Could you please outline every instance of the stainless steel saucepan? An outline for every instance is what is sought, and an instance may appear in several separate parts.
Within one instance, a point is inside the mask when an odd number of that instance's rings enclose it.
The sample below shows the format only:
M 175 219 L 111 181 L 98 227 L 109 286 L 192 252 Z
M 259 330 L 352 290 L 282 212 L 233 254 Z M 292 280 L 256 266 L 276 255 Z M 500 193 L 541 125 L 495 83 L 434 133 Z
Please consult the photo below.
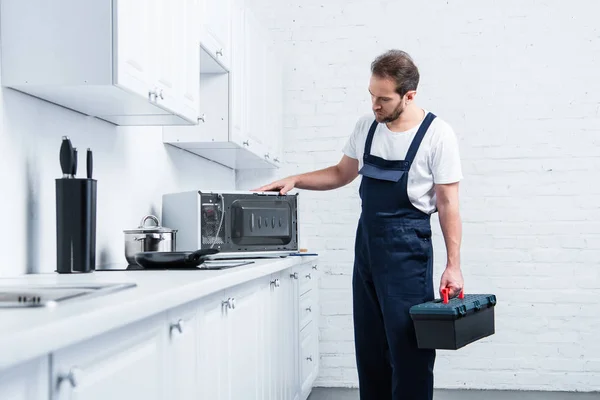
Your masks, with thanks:
M 125 256 L 129 265 L 136 265 L 135 254 L 145 252 L 173 252 L 176 248 L 176 236 L 177 230 L 163 227 L 161 226 L 157 217 L 153 215 L 146 215 L 142 219 L 138 228 L 134 229 L 124 230 L 125 240 Z M 155 226 L 147 226 L 146 223 L 149 219 L 155 222 Z

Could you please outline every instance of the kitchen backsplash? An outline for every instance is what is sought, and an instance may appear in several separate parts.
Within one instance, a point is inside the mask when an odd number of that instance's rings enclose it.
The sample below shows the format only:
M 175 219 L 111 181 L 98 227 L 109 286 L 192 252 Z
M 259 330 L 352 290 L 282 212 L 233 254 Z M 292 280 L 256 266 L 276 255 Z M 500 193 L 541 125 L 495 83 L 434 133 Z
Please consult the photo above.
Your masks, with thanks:
M 189 190 L 200 188 L 235 189 L 235 174 L 233 170 L 162 143 L 162 129 L 157 127 L 118 127 L 3 87 L 0 96 L 0 168 L 1 205 L 3 226 L 0 232 L 0 249 L 3 255 L 0 265 L 0 278 L 34 272 L 52 272 L 56 268 L 55 179 L 60 177 L 59 151 L 62 136 L 69 136 L 79 155 L 78 177 L 85 177 L 85 152 L 88 147 L 94 151 L 94 178 L 98 180 L 97 231 L 97 264 L 125 262 L 123 230 L 137 226 L 145 214 L 152 213 L 161 218 L 161 195 L 166 192 Z

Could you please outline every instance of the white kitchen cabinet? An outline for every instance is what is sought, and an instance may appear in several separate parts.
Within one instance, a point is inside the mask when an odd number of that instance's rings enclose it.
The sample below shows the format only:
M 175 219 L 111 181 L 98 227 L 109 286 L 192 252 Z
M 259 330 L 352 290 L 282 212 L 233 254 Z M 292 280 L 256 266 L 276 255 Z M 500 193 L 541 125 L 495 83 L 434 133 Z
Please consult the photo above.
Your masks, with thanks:
M 5 400 L 47 400 L 49 388 L 49 369 L 48 356 L 28 361 L 6 370 L 0 370 L 0 399 Z
M 52 400 L 99 400 L 136 398 L 148 400 L 160 400 L 165 398 L 163 390 L 167 390 L 164 367 L 166 334 L 164 313 L 147 319 L 58 351 L 53 356 L 51 379 Z
M 199 29 L 191 15 L 200 15 L 200 0 L 98 0 L 93 2 L 74 0 L 58 0 L 50 2 L 43 0 L 3 0 L 1 4 L 0 23 L 2 46 L 2 85 L 82 113 L 120 125 L 188 125 L 197 123 L 199 115 L 198 75 L 200 58 Z
M 230 383 L 228 371 L 229 365 L 227 342 L 226 308 L 224 291 L 220 291 L 201 300 L 198 315 L 197 356 L 198 360 L 197 379 L 200 393 L 198 398 L 202 399 L 229 400 Z
M 307 400 L 318 372 L 318 323 L 316 263 L 309 261 L 248 281 L 242 281 L 227 288 L 163 311 L 157 311 L 154 315 L 68 346 L 49 355 L 0 371 L 0 398 L 10 400 L 62 400 L 151 399 L 272 400 Z
M 197 126 L 167 126 L 163 128 L 163 142 L 184 149 L 233 169 L 269 169 L 278 168 L 282 163 L 282 143 L 283 107 L 282 70 L 280 58 L 273 48 L 269 46 L 271 40 L 268 32 L 258 21 L 250 9 L 245 6 L 245 0 L 231 0 L 230 6 L 231 26 L 231 68 L 226 72 L 220 65 L 221 60 L 205 50 L 201 51 L 200 99 L 201 120 Z
M 198 302 L 193 302 L 168 311 L 167 316 L 167 341 L 165 353 L 166 359 L 166 391 L 166 397 L 181 400 L 196 400 L 199 396 L 199 388 L 197 376 L 198 362 Z
M 231 16 L 232 10 L 232 0 L 203 0 L 203 6 L 202 19 L 203 17 L 201 41 L 203 47 L 211 56 L 217 60 L 224 70 L 229 70 L 232 57 L 231 38 L 232 20 Z

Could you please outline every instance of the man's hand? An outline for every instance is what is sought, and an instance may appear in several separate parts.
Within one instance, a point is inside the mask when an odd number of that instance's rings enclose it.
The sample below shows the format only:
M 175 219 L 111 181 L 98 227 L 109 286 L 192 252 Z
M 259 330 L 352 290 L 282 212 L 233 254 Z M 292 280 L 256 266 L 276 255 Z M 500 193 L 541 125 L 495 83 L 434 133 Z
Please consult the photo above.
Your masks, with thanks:
M 451 298 L 458 296 L 464 287 L 464 282 L 462 274 L 460 268 L 455 267 L 447 266 L 441 278 L 440 287 L 440 298 L 443 298 L 442 289 L 447 288 L 449 289 L 448 297 Z
M 284 195 L 295 187 L 296 183 L 296 179 L 293 175 L 289 177 L 285 178 L 271 183 L 263 186 L 256 189 L 252 189 L 251 191 L 263 192 L 272 191 L 279 191 L 281 195 Z

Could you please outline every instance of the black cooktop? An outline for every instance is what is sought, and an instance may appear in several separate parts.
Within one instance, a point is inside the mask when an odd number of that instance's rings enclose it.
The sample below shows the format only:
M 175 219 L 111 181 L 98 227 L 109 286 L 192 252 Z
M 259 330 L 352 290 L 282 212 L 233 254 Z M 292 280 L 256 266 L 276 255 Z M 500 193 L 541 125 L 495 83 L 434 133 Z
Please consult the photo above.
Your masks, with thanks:
M 132 265 L 116 264 L 112 264 L 97 266 L 95 270 L 98 271 L 136 271 L 159 270 L 219 270 L 237 267 L 254 263 L 254 261 L 246 260 L 233 259 L 231 260 L 207 260 L 198 266 L 192 267 L 177 267 L 145 268 L 136 264 Z

